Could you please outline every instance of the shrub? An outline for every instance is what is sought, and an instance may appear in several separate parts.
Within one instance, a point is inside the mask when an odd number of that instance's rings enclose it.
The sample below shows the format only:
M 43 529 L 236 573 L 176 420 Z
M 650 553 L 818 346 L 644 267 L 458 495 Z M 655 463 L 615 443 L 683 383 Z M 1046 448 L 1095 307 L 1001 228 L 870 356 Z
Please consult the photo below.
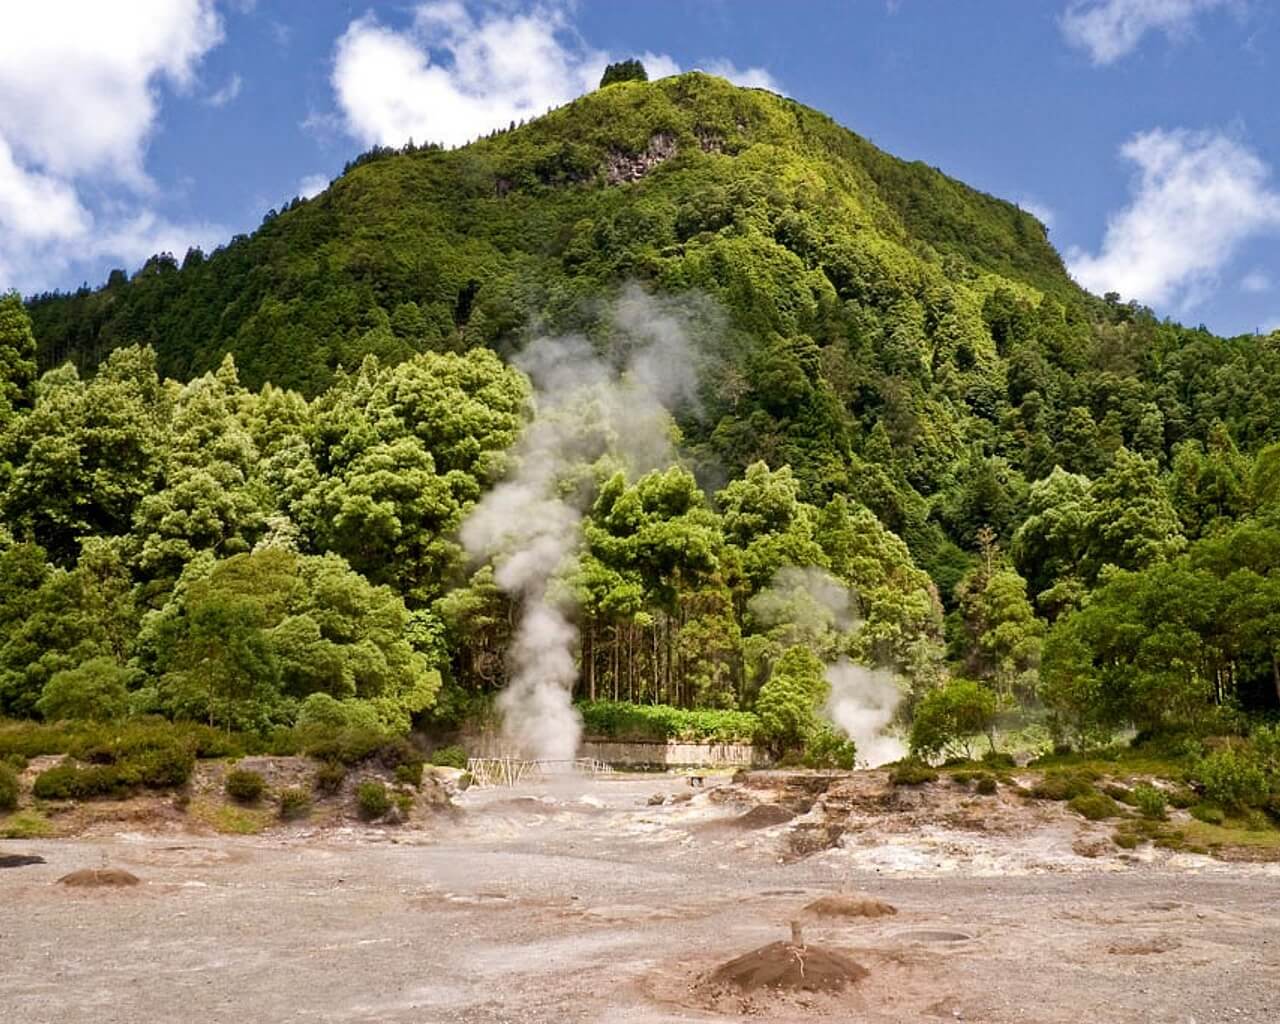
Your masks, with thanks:
M 391 809 L 391 799 L 385 784 L 376 780 L 368 780 L 361 783 L 357 789 L 357 799 L 360 815 L 366 820 L 373 820 L 384 816 Z
M 125 788 L 115 767 L 107 765 L 93 765 L 81 766 L 68 759 L 36 776 L 33 786 L 33 795 L 40 799 L 62 800 L 67 799 L 83 799 L 114 794 Z
M 1006 752 L 990 750 L 983 754 L 981 761 L 987 765 L 994 768 L 1004 768 L 1011 769 L 1016 768 L 1017 765 L 1013 755 Z
M 24 772 L 29 763 L 28 759 L 24 755 L 17 753 L 13 753 L 0 757 L 0 764 L 17 773 Z
M 0 764 L 0 812 L 11 812 L 17 808 L 20 789 L 16 773 L 6 765 Z
M 424 767 L 423 762 L 419 761 L 408 764 L 401 764 L 395 768 L 395 779 L 397 783 L 417 789 L 421 789 Z
M 993 795 L 997 790 L 997 781 L 995 777 L 988 773 L 981 773 L 977 780 L 976 787 L 976 792 L 982 795 Z
M 324 794 L 333 794 L 339 791 L 347 775 L 347 770 L 346 766 L 336 761 L 325 762 L 317 772 L 315 780 L 315 787 Z
M 1189 813 L 1195 819 L 1208 824 L 1220 826 L 1225 822 L 1225 815 L 1222 809 L 1216 805 L 1204 801 L 1191 807 Z
M 468 761 L 465 750 L 460 745 L 451 745 L 436 749 L 431 756 L 431 763 L 436 766 L 465 769 Z
M 250 770 L 240 769 L 234 769 L 227 774 L 224 784 L 224 789 L 227 795 L 239 803 L 250 804 L 257 802 L 264 794 L 267 789 L 265 779 L 258 773 Z
M 1119 805 L 1109 797 L 1101 793 L 1094 792 L 1073 797 L 1068 803 L 1069 808 L 1089 820 L 1096 821 L 1116 816 L 1120 811 Z
M 909 740 L 912 753 L 931 757 L 947 752 L 960 752 L 969 757 L 972 738 L 984 734 L 989 735 L 994 724 L 996 711 L 996 696 L 990 689 L 972 680 L 954 679 L 945 685 L 930 691 L 921 701 L 916 709 Z
M 1163 791 L 1153 785 L 1142 783 L 1133 787 L 1131 794 L 1133 804 L 1144 817 L 1154 820 L 1161 820 L 1165 818 L 1167 813 L 1167 800 Z
M 897 763 L 890 772 L 890 782 L 895 786 L 906 785 L 911 786 L 920 785 L 934 781 L 938 778 L 938 772 L 920 760 L 908 758 Z
M 340 762 L 347 765 L 354 765 L 370 757 L 387 743 L 388 735 L 385 731 L 360 728 L 342 728 L 335 732 L 325 727 L 313 726 L 306 729 L 299 729 L 300 747 L 307 755 L 319 760 Z
M 818 769 L 836 769 L 851 770 L 855 767 L 856 755 L 856 746 L 853 741 L 828 728 L 820 728 L 806 743 L 802 761 L 806 767 Z
M 119 763 L 118 772 L 122 782 L 129 785 L 139 785 L 156 789 L 170 788 L 184 785 L 189 779 L 194 768 L 194 755 L 187 749 L 175 743 L 154 747 L 129 756 Z
M 1061 801 L 1066 801 L 1095 792 L 1090 777 L 1085 773 L 1055 769 L 1047 772 L 1031 789 L 1031 794 L 1034 798 Z
M 1132 799 L 1130 791 L 1128 788 L 1122 785 L 1111 783 L 1102 787 L 1102 792 L 1112 799 L 1122 803 L 1130 803 Z
M 578 704 L 585 733 L 613 739 L 710 741 L 719 742 L 753 742 L 761 730 L 758 716 L 749 712 L 725 710 L 691 710 L 662 705 L 644 705 L 610 701 L 597 701 Z
M 1209 801 L 1226 808 L 1240 810 L 1263 805 L 1269 797 L 1269 786 L 1267 776 L 1255 759 L 1247 753 L 1228 749 L 1209 754 L 1195 766 L 1194 773 L 1203 787 L 1204 795 Z
M 310 791 L 299 787 L 291 787 L 283 790 L 279 796 L 279 809 L 280 817 L 285 820 L 292 820 L 304 817 L 310 813 L 312 802 Z

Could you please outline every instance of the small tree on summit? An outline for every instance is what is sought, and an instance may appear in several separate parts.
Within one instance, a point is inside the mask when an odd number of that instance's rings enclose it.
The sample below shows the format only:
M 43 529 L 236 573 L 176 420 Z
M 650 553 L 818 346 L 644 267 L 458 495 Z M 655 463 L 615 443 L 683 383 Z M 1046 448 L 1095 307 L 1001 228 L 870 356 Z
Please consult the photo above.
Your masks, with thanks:
M 648 81 L 648 76 L 643 64 L 636 58 L 609 64 L 605 70 L 600 83 L 600 87 L 624 81 Z

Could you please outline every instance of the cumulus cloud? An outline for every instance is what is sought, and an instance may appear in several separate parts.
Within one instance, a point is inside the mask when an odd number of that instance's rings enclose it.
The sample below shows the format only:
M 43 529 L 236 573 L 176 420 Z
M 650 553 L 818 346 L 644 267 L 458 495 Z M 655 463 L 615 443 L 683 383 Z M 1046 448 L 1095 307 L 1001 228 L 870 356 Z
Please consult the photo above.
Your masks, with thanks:
M 1271 188 L 1269 167 L 1244 144 L 1221 133 L 1154 130 L 1136 135 L 1120 149 L 1123 156 L 1137 166 L 1130 203 L 1109 218 L 1101 249 L 1096 255 L 1076 249 L 1067 254 L 1071 272 L 1082 285 L 1097 293 L 1112 291 L 1155 306 L 1176 302 L 1184 311 L 1204 298 L 1242 243 L 1251 237 L 1280 230 L 1280 194 Z
M 161 85 L 183 93 L 192 90 L 201 57 L 222 40 L 222 26 L 212 0 L 133 0 L 127 5 L 87 4 L 70 0 L 45 0 L 37 4 L 16 4 L 6 11 L 4 31 L 0 33 L 0 287 L 38 288 L 46 286 L 75 261 L 96 257 L 135 259 L 186 241 L 206 241 L 208 226 L 171 223 L 140 204 L 156 192 L 143 167 L 146 144 L 157 123 Z
M 351 23 L 336 44 L 331 80 L 344 129 L 364 144 L 401 145 L 409 139 L 459 145 L 493 129 L 542 114 L 595 87 L 612 55 L 588 45 L 574 32 L 562 6 L 548 5 L 517 12 L 506 8 L 475 15 L 459 0 L 435 0 L 416 6 L 411 24 L 403 30 L 386 27 L 371 12 Z M 725 60 L 712 60 L 705 69 L 743 84 L 777 88 L 773 79 L 762 68 L 739 69 Z M 669 55 L 646 53 L 641 57 L 652 79 L 679 72 L 679 66 Z
M 1158 31 L 1171 38 L 1181 38 L 1191 31 L 1197 17 L 1214 9 L 1237 5 L 1239 0 L 1071 0 L 1059 22 L 1068 43 L 1089 53 L 1094 63 L 1100 65 L 1110 64 L 1132 52 L 1149 32 Z

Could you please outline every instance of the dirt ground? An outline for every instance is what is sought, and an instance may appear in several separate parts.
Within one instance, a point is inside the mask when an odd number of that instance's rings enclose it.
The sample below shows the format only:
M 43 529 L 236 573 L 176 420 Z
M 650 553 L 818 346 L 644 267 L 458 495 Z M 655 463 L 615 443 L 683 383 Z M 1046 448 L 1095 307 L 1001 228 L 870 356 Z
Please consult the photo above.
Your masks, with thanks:
M 46 862 L 0 871 L 0 1018 L 8 1024 L 330 1021 L 642 1024 L 713 1021 L 1033 1022 L 1039 1024 L 1270 1022 L 1280 1021 L 1280 865 L 1223 863 L 1203 857 L 1097 850 L 1104 831 L 1053 807 L 1019 823 L 1012 806 L 965 812 L 966 800 L 931 824 L 911 816 L 909 794 L 896 807 L 874 806 L 852 785 L 815 803 L 780 786 L 691 786 L 677 776 L 617 777 L 470 791 L 460 796 L 461 813 L 436 815 L 418 829 L 299 828 L 257 837 L 124 834 L 0 843 L 0 852 L 43 856 Z M 843 893 L 888 902 L 899 912 L 876 917 L 805 916 L 804 940 L 842 953 L 870 971 L 843 993 L 706 993 L 706 980 L 720 963 L 790 936 L 790 924 L 814 898 Z M 112 866 L 132 872 L 142 884 L 116 889 L 67 888 L 55 882 L 71 871 Z M 823 802 L 836 799 L 845 818 L 838 835 L 822 822 Z M 798 816 L 752 811 L 779 804 Z M 820 833 L 812 851 L 795 836 Z

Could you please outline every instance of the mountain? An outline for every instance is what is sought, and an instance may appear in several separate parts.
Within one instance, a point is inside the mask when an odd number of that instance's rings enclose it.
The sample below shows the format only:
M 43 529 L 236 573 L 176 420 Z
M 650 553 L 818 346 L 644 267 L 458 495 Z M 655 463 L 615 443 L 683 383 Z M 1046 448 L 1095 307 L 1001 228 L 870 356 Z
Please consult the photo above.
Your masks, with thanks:
M 259 230 L 206 256 L 194 250 L 181 263 L 157 256 L 130 280 L 119 271 L 97 292 L 41 297 L 30 304 L 44 366 L 70 358 L 86 367 L 120 344 L 143 342 L 156 347 L 162 371 L 182 379 L 217 366 L 225 352 L 233 353 L 246 381 L 319 390 L 339 363 L 349 366 L 369 351 L 393 358 L 417 349 L 494 343 L 539 321 L 560 328 L 576 326 L 575 300 L 628 277 L 665 289 L 701 288 L 720 298 L 749 330 L 814 330 L 826 305 L 850 301 L 883 308 L 897 296 L 943 293 L 974 320 L 983 296 L 1003 282 L 1031 298 L 1042 292 L 1080 298 L 1037 220 L 1009 204 L 977 192 L 924 165 L 900 162 L 810 108 L 762 90 L 741 89 L 699 72 L 651 83 L 627 82 L 600 89 L 533 122 L 450 152 L 429 148 L 367 153 L 322 194 L 268 214 Z M 747 309 L 743 289 L 756 292 Z

